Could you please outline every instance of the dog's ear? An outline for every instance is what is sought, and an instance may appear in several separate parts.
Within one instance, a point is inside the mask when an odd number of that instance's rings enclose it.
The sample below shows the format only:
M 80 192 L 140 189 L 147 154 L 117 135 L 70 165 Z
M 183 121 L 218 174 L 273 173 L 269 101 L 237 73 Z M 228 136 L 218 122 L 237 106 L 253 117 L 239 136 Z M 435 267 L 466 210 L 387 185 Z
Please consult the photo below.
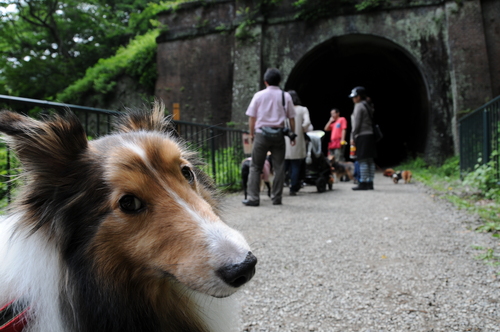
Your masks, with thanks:
M 128 110 L 124 114 L 117 117 L 115 121 L 115 131 L 122 133 L 138 131 L 155 131 L 166 132 L 172 130 L 169 117 L 165 117 L 165 108 L 163 102 L 155 101 L 152 110 Z
M 68 112 L 61 116 L 57 115 L 42 121 L 38 121 L 23 115 L 8 111 L 2 111 L 0 114 L 0 132 L 7 135 L 5 139 L 9 146 L 15 151 L 25 170 L 41 172 L 47 175 L 52 174 L 60 175 L 67 167 L 81 152 L 87 148 L 88 143 L 84 129 L 77 117 L 72 113 Z

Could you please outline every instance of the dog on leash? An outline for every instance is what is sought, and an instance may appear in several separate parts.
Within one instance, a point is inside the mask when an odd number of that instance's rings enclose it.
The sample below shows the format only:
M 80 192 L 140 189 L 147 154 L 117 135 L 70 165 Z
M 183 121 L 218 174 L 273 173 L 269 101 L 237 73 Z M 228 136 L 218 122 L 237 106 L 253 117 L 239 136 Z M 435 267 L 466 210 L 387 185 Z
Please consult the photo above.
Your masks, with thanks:
M 330 161 L 330 164 L 333 169 L 333 173 L 335 174 L 335 178 L 339 181 L 343 178 L 347 177 L 349 181 L 353 180 L 354 178 L 354 163 L 352 162 L 340 162 L 342 161 L 337 162 L 333 156 Z
M 394 169 L 390 168 L 383 170 L 383 176 L 387 177 L 391 177 L 392 179 L 393 174 L 397 173 L 396 172 Z
M 161 103 L 155 103 L 152 111 L 131 111 L 118 117 L 114 133 L 90 142 L 77 117 L 69 112 L 39 121 L 8 111 L 0 112 L 0 130 L 9 146 L 16 152 L 23 169 L 23 184 L 7 216 L 0 221 L 0 310 L 14 318 L 5 322 L 0 315 L 0 326 L 15 331 L 44 332 L 81 332 L 196 331 L 208 332 L 233 331 L 238 327 L 234 301 L 230 296 L 254 276 L 256 260 L 243 236 L 221 220 L 213 182 L 197 167 L 199 163 L 195 154 L 187 150 L 187 145 L 172 133 Z
M 267 193 L 270 198 L 271 196 L 271 179 L 273 174 L 270 160 L 270 156 L 268 156 L 265 161 L 263 169 L 261 175 L 261 191 L 264 185 L 267 189 Z M 251 162 L 251 158 L 246 158 L 241 165 L 241 169 L 242 185 L 244 193 L 244 198 L 247 199 L 248 180 L 250 171 Z
M 391 177 L 394 183 L 398 185 L 399 180 L 403 179 L 405 184 L 411 183 L 412 176 L 412 172 L 408 170 L 398 171 L 389 168 L 384 171 L 383 175 L 387 177 Z
M 405 184 L 407 184 L 411 182 L 412 176 L 412 172 L 408 170 L 404 170 L 402 171 L 396 172 L 396 173 L 392 175 L 393 182 L 396 184 L 397 184 L 399 180 L 403 179 Z

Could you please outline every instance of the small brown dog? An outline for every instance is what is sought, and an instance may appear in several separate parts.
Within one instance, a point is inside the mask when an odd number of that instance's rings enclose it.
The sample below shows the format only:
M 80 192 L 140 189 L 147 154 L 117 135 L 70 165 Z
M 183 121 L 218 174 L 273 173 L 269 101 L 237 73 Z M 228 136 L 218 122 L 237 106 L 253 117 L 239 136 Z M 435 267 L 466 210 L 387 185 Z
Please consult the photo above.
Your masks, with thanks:
M 396 172 L 394 169 L 390 168 L 386 169 L 385 169 L 383 173 L 384 176 L 388 177 L 392 177 Z
M 339 181 L 343 176 L 347 176 L 349 180 L 353 180 L 354 178 L 354 163 L 352 162 L 336 162 L 334 158 L 332 158 L 330 162 L 331 167 L 333 168 L 333 172 L 335 175 L 336 180 Z
M 394 183 L 398 185 L 399 180 L 403 179 L 405 183 L 406 184 L 411 182 L 412 176 L 412 172 L 408 170 L 399 171 L 395 171 L 395 170 L 389 168 L 384 171 L 383 175 L 387 177 L 392 177 Z
M 412 176 L 412 172 L 408 170 L 403 170 L 405 171 L 398 172 L 393 175 L 393 181 L 396 185 L 400 179 L 403 179 L 405 184 L 407 184 L 411 182 Z

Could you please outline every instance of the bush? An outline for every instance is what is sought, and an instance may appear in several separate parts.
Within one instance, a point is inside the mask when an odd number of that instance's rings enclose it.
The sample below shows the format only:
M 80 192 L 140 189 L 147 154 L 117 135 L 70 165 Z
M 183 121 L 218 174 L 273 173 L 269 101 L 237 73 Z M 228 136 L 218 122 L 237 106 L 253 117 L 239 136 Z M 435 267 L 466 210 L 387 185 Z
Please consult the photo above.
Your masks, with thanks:
M 463 182 L 464 185 L 474 188 L 478 190 L 480 195 L 487 199 L 495 200 L 500 203 L 500 189 L 498 176 L 497 171 L 496 157 L 499 155 L 498 151 L 494 151 L 491 156 L 491 160 L 487 163 L 481 165 L 481 160 L 478 160 L 479 164 L 475 165 L 474 171 L 466 175 Z
M 241 147 L 229 147 L 225 148 L 222 148 L 215 151 L 216 170 L 215 175 L 217 184 L 223 191 L 236 191 L 241 190 L 241 182 L 240 178 L 241 174 L 241 163 L 244 157 L 244 155 Z M 207 163 L 203 169 L 209 176 L 214 177 L 214 171 L 211 163 L 212 157 L 211 149 L 203 148 L 201 153 L 204 159 Z
M 441 166 L 440 171 L 441 174 L 448 177 L 458 177 L 460 173 L 460 167 L 459 156 L 455 156 L 446 160 L 444 164 Z
M 64 102 L 70 101 L 76 104 L 84 104 L 84 96 L 91 94 L 101 94 L 105 95 L 113 90 L 116 84 L 116 80 L 120 75 L 127 74 L 139 82 L 144 87 L 149 90 L 153 90 L 156 77 L 156 38 L 159 34 L 159 30 L 152 30 L 144 35 L 138 36 L 134 39 L 125 47 L 120 48 L 117 52 L 115 56 L 105 59 L 100 59 L 96 65 L 87 70 L 85 77 L 75 82 L 58 95 L 57 99 Z
M 12 152 L 10 155 L 10 165 L 7 164 L 7 149 L 4 145 L 0 145 L 0 209 L 3 209 L 8 204 L 8 200 L 7 195 L 9 188 L 8 182 L 10 181 L 10 190 L 12 190 L 16 187 L 17 181 L 17 176 L 19 173 L 20 165 L 17 159 Z
M 420 157 L 418 157 L 412 160 L 408 160 L 400 166 L 406 169 L 425 169 L 429 167 L 427 163 Z

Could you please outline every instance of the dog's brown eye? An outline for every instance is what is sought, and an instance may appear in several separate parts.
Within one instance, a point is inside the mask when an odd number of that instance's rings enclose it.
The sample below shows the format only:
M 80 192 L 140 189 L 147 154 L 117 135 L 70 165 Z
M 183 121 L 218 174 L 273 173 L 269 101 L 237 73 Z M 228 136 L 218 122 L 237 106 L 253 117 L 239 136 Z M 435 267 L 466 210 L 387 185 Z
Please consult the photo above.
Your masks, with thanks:
M 182 166 L 181 170 L 182 174 L 188 182 L 190 184 L 192 184 L 194 181 L 195 177 L 193 172 L 189 166 Z
M 133 195 L 125 195 L 120 199 L 119 204 L 122 211 L 126 213 L 133 213 L 140 212 L 144 207 L 144 206 L 143 202 Z

